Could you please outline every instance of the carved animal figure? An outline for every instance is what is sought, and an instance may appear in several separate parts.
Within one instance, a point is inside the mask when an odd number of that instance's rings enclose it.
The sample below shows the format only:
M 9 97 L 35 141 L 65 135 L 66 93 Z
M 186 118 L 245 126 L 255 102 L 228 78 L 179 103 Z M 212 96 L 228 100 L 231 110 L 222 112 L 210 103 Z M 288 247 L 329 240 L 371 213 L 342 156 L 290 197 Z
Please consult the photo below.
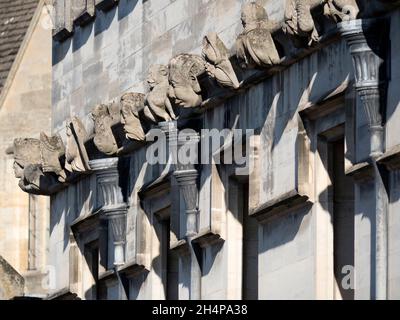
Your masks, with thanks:
M 92 118 L 94 122 L 94 132 L 95 134 L 94 139 L 94 143 L 99 151 L 103 152 L 107 155 L 111 155 L 115 154 L 118 150 L 117 143 L 112 130 L 112 126 L 114 122 L 114 120 L 107 105 L 101 104 L 96 106 L 91 113 Z
M 145 135 L 140 119 L 139 112 L 143 111 L 144 105 L 144 99 L 145 95 L 141 93 L 125 93 L 121 98 L 121 122 L 123 125 L 126 136 L 128 139 L 138 141 L 145 141 Z
M 207 61 L 205 66 L 207 74 L 211 77 L 216 79 L 216 80 L 221 86 L 235 89 L 239 88 L 240 85 L 232 65 L 229 59 L 228 51 L 226 47 L 217 34 L 213 32 L 214 33 L 210 33 L 203 38 L 203 47 L 202 52 L 203 58 Z
M 58 134 L 51 137 L 47 136 L 43 131 L 40 135 L 40 146 L 41 160 L 42 168 L 44 173 L 55 173 L 58 177 L 59 182 L 65 182 L 66 178 L 66 174 L 64 170 L 60 161 L 60 157 L 65 153 L 65 147 L 62 140 L 60 135 Z
M 145 110 L 144 110 L 146 118 L 155 123 L 162 121 L 169 121 L 177 118 L 174 112 L 170 101 L 168 95 L 169 86 L 168 79 L 169 72 L 168 71 L 168 67 L 163 65 L 152 65 L 149 70 L 147 81 L 150 87 L 150 91 L 147 95 L 145 101 Z

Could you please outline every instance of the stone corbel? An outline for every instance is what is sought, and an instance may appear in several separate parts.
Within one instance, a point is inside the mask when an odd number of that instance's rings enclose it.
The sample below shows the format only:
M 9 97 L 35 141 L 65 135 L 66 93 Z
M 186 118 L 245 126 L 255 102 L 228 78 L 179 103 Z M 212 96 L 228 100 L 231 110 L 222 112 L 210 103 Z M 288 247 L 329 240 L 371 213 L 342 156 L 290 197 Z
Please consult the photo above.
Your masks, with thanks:
M 370 139 L 370 154 L 371 158 L 377 158 L 384 152 L 384 125 L 383 121 L 386 103 L 386 95 L 387 79 L 385 62 L 387 51 L 385 44 L 385 37 L 388 33 L 388 28 L 386 20 L 360 19 L 358 20 L 346 21 L 338 24 L 338 28 L 348 44 L 353 60 L 356 82 L 355 87 L 360 97 L 363 106 L 369 121 Z
M 125 259 L 126 227 L 126 222 L 127 206 L 123 199 L 122 191 L 119 185 L 118 158 L 104 158 L 106 159 L 91 160 L 90 164 L 96 176 L 100 202 L 100 209 L 108 221 L 109 227 L 113 236 L 114 252 L 113 264 L 116 266 L 124 265 Z

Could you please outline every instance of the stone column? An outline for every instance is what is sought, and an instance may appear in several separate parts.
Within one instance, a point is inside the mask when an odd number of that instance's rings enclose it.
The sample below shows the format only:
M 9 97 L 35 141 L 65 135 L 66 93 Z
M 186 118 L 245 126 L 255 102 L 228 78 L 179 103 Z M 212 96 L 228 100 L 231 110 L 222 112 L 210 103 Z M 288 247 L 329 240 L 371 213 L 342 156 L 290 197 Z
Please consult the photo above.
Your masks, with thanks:
M 355 73 L 355 88 L 360 97 L 364 109 L 368 118 L 370 135 L 370 158 L 368 161 L 374 170 L 376 205 L 376 242 L 375 255 L 376 263 L 375 286 L 376 290 L 375 295 L 375 299 L 386 299 L 387 295 L 387 274 L 388 256 L 387 252 L 388 248 L 387 231 L 387 206 L 388 198 L 380 171 L 375 160 L 384 153 L 384 145 L 385 141 L 384 132 L 384 114 L 386 106 L 386 100 L 387 80 L 385 60 L 386 61 L 388 40 L 386 39 L 389 32 L 387 22 L 383 19 L 361 19 L 359 20 L 346 21 L 337 25 L 340 31 L 347 42 L 352 56 Z
M 183 197 L 185 204 L 185 219 L 186 223 L 185 242 L 189 250 L 190 256 L 190 299 L 195 300 L 201 299 L 201 268 L 197 258 L 196 249 L 193 244 L 192 240 L 198 233 L 198 188 L 197 183 L 198 177 L 198 173 L 195 167 L 195 163 L 191 162 L 187 163 L 179 156 L 184 149 L 193 151 L 197 149 L 200 138 L 199 134 L 193 130 L 189 130 L 183 134 L 178 132 L 176 122 L 168 122 L 160 124 L 160 128 L 166 133 L 168 144 L 168 151 L 169 155 L 172 159 L 174 166 L 174 171 L 173 175 L 176 180 Z M 196 154 L 192 154 L 190 158 L 196 161 L 198 157 L 197 151 Z M 187 252 L 185 249 L 180 252 Z
M 124 265 L 125 261 L 126 226 L 127 205 L 123 200 L 122 192 L 119 183 L 118 158 L 106 158 L 90 161 L 90 166 L 96 175 L 100 209 L 108 221 L 108 225 L 111 231 L 113 237 L 114 251 L 113 264 L 116 266 Z

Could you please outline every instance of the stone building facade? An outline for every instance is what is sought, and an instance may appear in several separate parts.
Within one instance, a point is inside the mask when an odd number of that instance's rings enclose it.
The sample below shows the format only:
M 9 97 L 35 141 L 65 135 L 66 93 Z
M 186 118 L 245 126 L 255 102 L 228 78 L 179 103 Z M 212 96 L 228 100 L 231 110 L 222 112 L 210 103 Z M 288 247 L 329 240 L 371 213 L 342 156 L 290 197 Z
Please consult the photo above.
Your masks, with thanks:
M 56 15 L 53 43 L 53 97 L 52 136 L 43 135 L 38 139 L 17 139 L 14 144 L 15 166 L 21 188 L 29 193 L 48 195 L 51 202 L 49 272 L 50 299 L 400 299 L 399 170 L 399 81 L 399 1 L 383 0 L 282 0 L 278 1 L 206 0 L 129 0 L 77 1 L 55 1 Z
M 51 117 L 52 55 L 51 51 L 52 43 L 51 7 L 46 7 L 46 1 L 34 0 L 5 0 L 0 2 L 0 255 L 13 267 L 1 269 L 3 271 L 15 269 L 26 280 L 22 282 L 22 290 L 17 291 L 19 295 L 26 295 L 44 297 L 47 291 L 42 286 L 43 277 L 46 272 L 50 199 L 36 195 L 24 193 L 19 187 L 13 171 L 13 141 L 16 136 L 38 137 L 41 130 L 46 131 L 51 131 Z M 15 279 L 13 271 L 10 276 Z

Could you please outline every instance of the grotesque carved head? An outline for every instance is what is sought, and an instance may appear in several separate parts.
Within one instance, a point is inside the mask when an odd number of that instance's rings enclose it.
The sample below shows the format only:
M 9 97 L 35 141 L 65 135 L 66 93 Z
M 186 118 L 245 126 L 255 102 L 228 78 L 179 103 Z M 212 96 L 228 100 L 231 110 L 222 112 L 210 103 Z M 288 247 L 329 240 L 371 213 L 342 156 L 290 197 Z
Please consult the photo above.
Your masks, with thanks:
M 121 98 L 121 122 L 124 126 L 124 130 L 128 139 L 142 141 L 145 137 L 144 133 L 139 117 L 139 113 L 144 107 L 144 103 L 145 95 L 141 93 L 126 93 Z
M 164 65 L 160 65 L 156 64 L 157 65 L 152 65 L 149 69 L 148 75 L 147 78 L 147 82 L 152 90 L 157 84 L 163 83 L 167 83 L 168 81 L 168 67 Z
M 110 110 L 110 106 L 102 104 L 98 105 L 92 110 L 91 115 L 94 122 L 94 133 L 95 131 L 94 143 L 98 150 L 108 155 L 114 155 L 118 150 L 118 146 L 111 127 L 112 127 L 114 120 L 111 114 Z
M 200 85 L 197 77 L 205 71 L 205 61 L 199 56 L 191 54 L 180 54 L 170 60 L 169 69 L 170 70 L 169 79 L 170 87 L 168 95 L 176 104 L 182 107 L 196 107 L 200 105 L 202 101 Z
M 246 29 L 252 29 L 265 22 L 268 18 L 266 11 L 262 6 L 254 2 L 248 2 L 243 5 L 242 8 L 241 18 L 243 27 Z
M 24 178 L 24 169 L 29 165 L 37 165 L 41 164 L 40 141 L 37 139 L 28 138 L 22 139 L 24 138 L 19 138 L 14 140 L 14 165 L 13 165 L 15 177 L 18 178 Z

